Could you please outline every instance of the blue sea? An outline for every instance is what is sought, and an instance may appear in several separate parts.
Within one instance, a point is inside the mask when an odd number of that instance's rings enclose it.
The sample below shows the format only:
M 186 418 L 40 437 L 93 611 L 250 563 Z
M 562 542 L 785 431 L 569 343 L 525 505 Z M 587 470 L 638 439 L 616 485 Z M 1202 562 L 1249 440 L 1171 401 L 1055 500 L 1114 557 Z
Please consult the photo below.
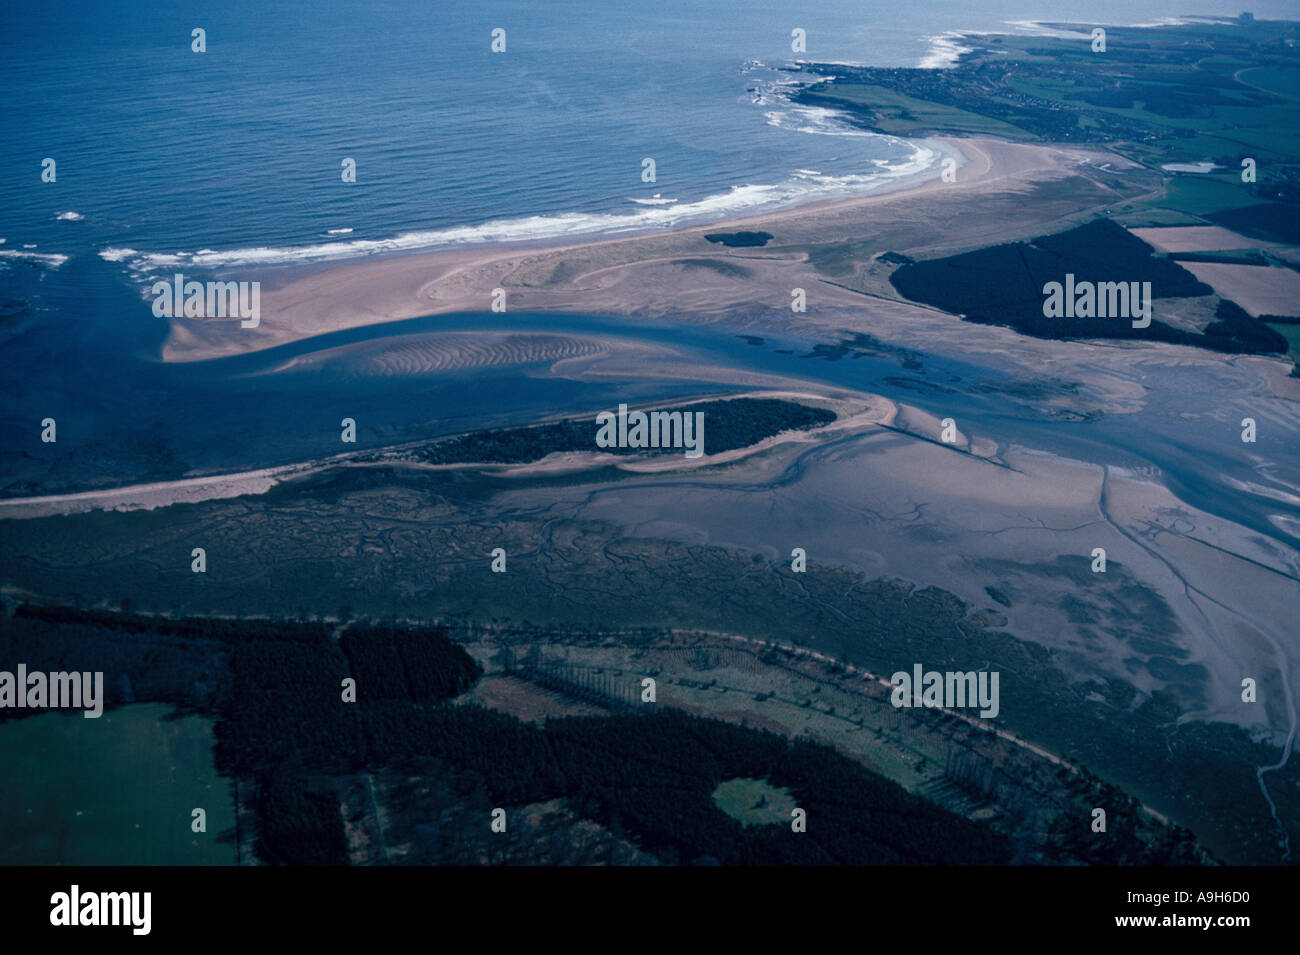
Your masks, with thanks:
M 390 0 L 196 4 L 164 0 L 7 4 L 0 12 L 0 118 L 0 466 L 4 496 L 69 490 L 77 481 L 58 479 L 67 455 L 69 476 L 82 474 L 89 459 L 122 483 L 154 475 L 160 455 L 181 471 L 266 465 L 317 452 L 297 439 L 303 413 L 319 414 L 323 435 L 358 407 L 374 422 L 363 443 L 412 437 L 471 421 L 483 407 L 550 410 L 581 397 L 557 381 L 545 395 L 535 381 L 409 384 L 375 383 L 339 401 L 340 385 L 325 378 L 249 377 L 238 362 L 166 367 L 156 360 L 166 329 L 140 295 L 148 275 L 318 262 L 459 244 L 645 231 L 880 189 L 909 176 L 938 174 L 932 147 L 857 130 L 829 111 L 794 107 L 788 100 L 790 76 L 779 68 L 794 61 L 940 67 L 960 49 L 954 31 L 1019 31 L 1027 20 L 1149 23 L 1186 14 L 1237 14 L 1240 0 L 1087 0 L 758 3 L 746 0 L 488 2 L 463 0 Z M 58 447 L 34 440 L 46 416 L 61 421 Z M 1251 4 L 1259 17 L 1287 15 L 1293 3 Z M 790 49 L 794 28 L 807 32 L 806 53 Z M 42 160 L 55 159 L 56 182 L 42 182 Z M 343 160 L 356 160 L 356 183 L 342 182 Z M 205 30 L 206 53 L 190 49 L 193 29 Z M 490 50 L 495 29 L 505 30 L 505 53 Z M 643 182 L 643 159 L 655 159 L 655 182 Z
M 1241 0 L 946 2 L 873 3 L 845 0 L 785 4 L 727 0 L 495 2 L 440 0 L 191 3 L 96 1 L 6 5 L 0 16 L 0 65 L 7 91 L 0 101 L 0 251 L 58 257 L 94 254 L 126 266 L 229 265 L 325 259 L 449 244 L 655 228 L 868 190 L 929 164 L 924 147 L 855 130 L 823 111 L 793 108 L 783 99 L 780 67 L 796 59 L 906 66 L 943 62 L 953 30 L 1016 30 L 1015 20 L 1151 21 L 1187 13 L 1236 14 Z M 191 52 L 191 29 L 206 30 L 207 53 Z M 56 159 L 57 183 L 41 182 L 41 161 Z M 807 53 L 791 52 L 791 30 L 806 30 Z M 656 160 L 656 182 L 642 182 L 642 159 Z M 495 28 L 506 30 L 506 52 L 489 50 Z M 342 182 L 341 162 L 356 160 L 356 183 Z

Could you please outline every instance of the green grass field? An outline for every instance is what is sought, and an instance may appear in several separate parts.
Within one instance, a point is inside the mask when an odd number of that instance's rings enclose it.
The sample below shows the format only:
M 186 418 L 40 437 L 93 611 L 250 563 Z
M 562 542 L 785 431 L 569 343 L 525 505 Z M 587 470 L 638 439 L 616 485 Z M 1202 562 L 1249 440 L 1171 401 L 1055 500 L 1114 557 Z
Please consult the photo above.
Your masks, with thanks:
M 930 102 L 879 86 L 847 82 L 837 82 L 828 91 L 836 99 L 868 106 L 876 113 L 876 125 L 885 132 L 896 135 L 918 135 L 939 130 L 978 135 L 990 135 L 1018 139 L 1033 138 L 1023 130 L 1000 120 L 944 104 Z
M 1300 363 L 1300 325 L 1285 323 L 1268 323 L 1269 327 L 1286 338 L 1290 346 L 1288 355 L 1295 361 Z
M 1241 22 L 1230 24 L 1192 24 L 1154 28 L 1110 28 L 1106 51 L 1092 52 L 1086 30 L 1073 37 L 983 37 L 954 68 L 942 71 L 835 66 L 833 80 L 814 84 L 799 93 L 797 102 L 848 110 L 873 127 L 905 137 L 929 132 L 996 136 L 1014 140 L 1100 144 L 1154 169 L 1168 163 L 1213 161 L 1224 167 L 1210 176 L 1173 175 L 1168 196 L 1145 201 L 1146 212 L 1133 212 L 1126 222 L 1155 222 L 1157 217 L 1200 216 L 1259 202 L 1269 183 L 1292 183 L 1300 145 L 1297 109 L 1300 104 L 1300 54 L 1294 22 Z M 1248 188 L 1240 179 L 1242 158 L 1257 162 L 1259 188 Z
M 88 720 L 79 713 L 53 712 L 0 724 L 0 766 L 4 766 L 4 785 L 0 789 L 0 865 L 211 865 L 236 864 L 236 848 L 232 839 L 218 839 L 236 825 L 231 782 L 218 776 L 214 770 L 212 720 L 195 715 L 171 720 L 169 704 L 133 704 Z M 206 833 L 191 832 L 191 813 L 196 806 L 207 810 Z
M 1167 196 L 1150 201 L 1152 205 L 1194 216 L 1200 216 L 1221 210 L 1261 204 L 1246 191 L 1238 176 L 1207 175 L 1187 173 L 1175 175 L 1169 183 Z
M 1242 82 L 1254 87 L 1283 96 L 1293 96 L 1300 87 L 1300 70 L 1279 66 L 1265 66 L 1245 70 L 1238 74 L 1238 79 Z
M 765 780 L 745 778 L 734 778 L 720 784 L 711 796 L 721 810 L 745 826 L 788 823 L 792 820 L 791 812 L 796 806 L 796 801 L 786 787 L 775 787 Z

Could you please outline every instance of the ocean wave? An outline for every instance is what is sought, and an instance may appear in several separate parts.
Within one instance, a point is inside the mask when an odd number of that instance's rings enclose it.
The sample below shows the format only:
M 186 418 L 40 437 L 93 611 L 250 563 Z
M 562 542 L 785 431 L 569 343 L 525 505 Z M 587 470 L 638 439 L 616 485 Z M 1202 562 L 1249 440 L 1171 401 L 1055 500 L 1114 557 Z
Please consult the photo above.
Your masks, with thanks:
M 55 217 L 57 221 L 82 221 L 85 217 L 81 214 L 74 211 L 59 212 Z
M 768 70 L 762 79 L 749 89 L 752 104 L 761 107 L 777 106 L 788 109 L 791 105 L 790 95 L 804 87 L 834 79 L 833 76 L 816 74 L 805 71 L 793 76 L 790 72 Z
M 650 232 L 713 222 L 824 200 L 846 198 L 882 191 L 906 179 L 937 170 L 941 160 L 951 154 L 934 141 L 904 139 L 860 129 L 848 122 L 842 112 L 829 108 L 792 104 L 790 95 L 802 86 L 832 78 L 804 72 L 795 78 L 754 61 L 747 62 L 742 72 L 765 70 L 771 75 L 752 90 L 757 102 L 773 107 L 764 113 L 768 125 L 812 135 L 878 140 L 903 154 L 899 160 L 863 159 L 863 169 L 833 175 L 806 168 L 793 169 L 780 183 L 737 183 L 725 191 L 689 201 L 656 196 L 629 198 L 639 209 L 632 213 L 568 213 L 493 220 L 485 223 L 403 233 L 389 238 L 330 241 L 300 246 L 261 246 L 224 250 L 202 249 L 195 252 L 145 252 L 119 247 L 103 249 L 98 255 L 108 262 L 124 262 L 139 281 L 180 269 L 211 271 L 240 267 L 276 266 L 347 260 L 371 255 L 398 253 L 468 245 L 483 245 Z
M 880 134 L 854 127 L 846 122 L 840 112 L 831 108 L 786 104 L 784 109 L 768 111 L 764 114 L 768 125 L 810 134 L 859 138 L 875 138 Z
M 27 261 L 51 269 L 56 269 L 63 265 L 68 259 L 67 255 L 51 253 L 41 253 L 8 249 L 0 249 L 0 260 L 8 260 Z
M 924 69 L 938 69 L 949 68 L 956 65 L 963 54 L 970 52 L 972 48 L 963 44 L 968 34 L 953 31 L 949 31 L 939 35 L 926 37 L 930 44 L 929 49 L 917 66 Z
M 695 219 L 718 218 L 778 202 L 787 197 L 780 186 L 744 184 L 699 200 L 667 206 L 651 206 L 635 214 L 569 213 L 496 220 L 481 224 L 406 233 L 385 239 L 361 239 L 292 247 L 254 247 L 241 249 L 167 253 L 140 253 L 131 258 L 133 265 L 166 269 L 185 267 L 203 269 L 335 260 L 378 254 L 465 245 L 494 244 L 591 235 L 602 233 L 670 228 Z M 120 262 L 126 249 L 105 249 L 100 256 Z
M 823 199 L 843 198 L 884 188 L 902 178 L 917 175 L 937 166 L 940 150 L 925 141 L 907 141 L 912 150 L 904 160 L 874 166 L 870 172 L 835 176 L 816 174 L 804 169 L 775 184 L 736 184 L 726 191 L 695 200 L 652 204 L 655 200 L 641 200 L 642 211 L 630 214 L 602 213 L 593 214 L 571 213 L 496 220 L 481 224 L 407 233 L 384 239 L 359 239 L 290 247 L 263 246 L 226 250 L 201 249 L 195 252 L 148 253 L 116 246 L 99 251 L 102 260 L 125 263 L 141 278 L 175 269 L 217 270 L 226 268 L 334 261 L 373 255 L 466 245 L 495 244 L 669 229 L 693 223 L 700 224 Z M 900 144 L 905 141 L 882 137 Z

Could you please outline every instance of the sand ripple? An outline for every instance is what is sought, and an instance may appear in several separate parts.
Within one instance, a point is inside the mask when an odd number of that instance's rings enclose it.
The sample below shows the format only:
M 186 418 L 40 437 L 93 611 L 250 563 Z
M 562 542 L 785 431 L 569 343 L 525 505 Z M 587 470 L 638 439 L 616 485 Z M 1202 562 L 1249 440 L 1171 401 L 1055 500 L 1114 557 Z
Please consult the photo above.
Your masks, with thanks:
M 550 333 L 536 333 L 467 331 L 424 333 L 338 347 L 294 358 L 272 369 L 272 373 L 315 370 L 324 370 L 347 377 L 367 378 L 384 377 L 413 377 L 484 368 L 557 362 L 572 359 L 602 358 L 622 352 L 645 352 L 644 346 L 611 338 Z

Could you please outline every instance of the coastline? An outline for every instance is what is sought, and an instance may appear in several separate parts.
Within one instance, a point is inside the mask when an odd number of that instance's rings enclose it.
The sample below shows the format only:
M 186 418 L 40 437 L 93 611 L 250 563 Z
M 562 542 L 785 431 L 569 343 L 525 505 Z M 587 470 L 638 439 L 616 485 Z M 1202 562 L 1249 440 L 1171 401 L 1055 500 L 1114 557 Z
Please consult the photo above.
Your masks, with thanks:
M 777 234 L 776 248 L 790 239 L 807 242 L 849 227 L 869 231 L 873 211 L 917 204 L 916 217 L 942 216 L 948 200 L 991 192 L 1022 192 L 1030 185 L 1062 178 L 1097 157 L 1097 150 L 972 138 L 940 140 L 947 149 L 964 157 L 953 182 L 943 182 L 936 167 L 925 178 L 859 197 L 816 201 L 790 208 L 634 236 L 606 236 L 574 242 L 548 240 L 369 256 L 335 264 L 316 264 L 295 269 L 241 270 L 240 277 L 262 281 L 262 316 L 258 328 L 245 329 L 230 321 L 172 319 L 161 357 L 166 362 L 200 361 L 254 352 L 336 331 L 444 313 L 491 311 L 493 289 L 506 289 L 507 308 L 541 312 L 582 312 L 621 315 L 704 312 L 714 314 L 726 306 L 752 306 L 762 301 L 787 310 L 791 288 L 822 282 L 816 271 L 774 248 L 729 249 L 703 240 L 703 234 L 724 230 L 756 229 Z M 677 261 L 686 256 L 692 260 L 743 261 L 753 279 L 701 303 L 698 293 L 718 284 L 707 268 L 678 275 L 650 300 L 639 295 L 636 282 L 626 283 L 630 270 Z M 546 257 L 564 257 L 570 262 L 563 270 L 553 263 L 548 278 L 532 274 Z M 822 297 L 860 306 L 859 294 L 819 288 Z M 1107 162 L 1124 162 L 1106 153 Z
M 501 216 L 482 221 L 426 229 L 412 228 L 382 237 L 350 238 L 352 228 L 329 230 L 327 241 L 283 246 L 248 244 L 232 248 L 169 252 L 147 252 L 116 244 L 98 250 L 99 259 L 115 264 L 123 264 L 137 285 L 184 270 L 214 274 L 264 270 L 300 274 L 304 271 L 361 261 L 459 249 L 536 247 L 658 235 L 697 226 L 899 191 L 933 178 L 948 158 L 965 163 L 963 154 L 937 136 L 895 136 L 857 131 L 848 125 L 846 135 L 867 136 L 898 144 L 911 151 L 907 159 L 896 162 L 863 158 L 877 169 L 844 176 L 826 175 L 812 169 L 797 169 L 782 183 L 731 183 L 728 189 L 689 200 L 629 198 L 641 210 L 634 214 L 614 211 L 556 212 Z M 838 127 L 844 125 L 837 116 L 829 124 Z

